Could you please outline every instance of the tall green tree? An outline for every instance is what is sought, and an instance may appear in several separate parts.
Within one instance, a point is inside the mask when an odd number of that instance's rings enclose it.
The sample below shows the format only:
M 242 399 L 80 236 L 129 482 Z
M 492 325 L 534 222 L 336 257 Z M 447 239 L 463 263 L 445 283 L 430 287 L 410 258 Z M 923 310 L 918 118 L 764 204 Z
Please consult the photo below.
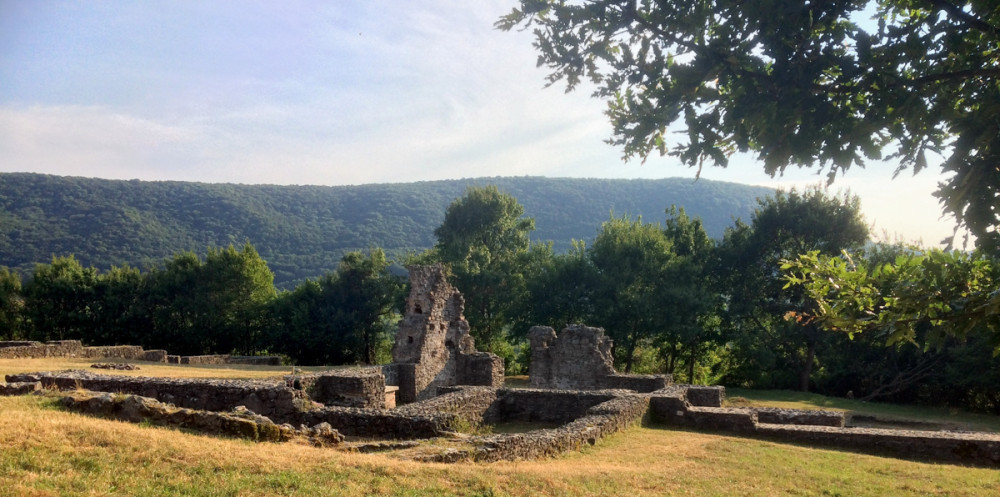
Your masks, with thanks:
M 668 324 L 663 308 L 662 292 L 670 283 L 667 277 L 669 265 L 673 256 L 673 245 L 659 225 L 644 223 L 641 218 L 634 219 L 624 216 L 604 222 L 590 249 L 589 256 L 599 275 L 595 312 L 596 323 L 606 329 L 613 340 L 618 358 L 623 364 L 626 373 L 631 372 L 636 359 L 635 354 L 639 346 L 650 342 L 655 335 Z
M 202 291 L 212 309 L 211 319 L 207 324 L 217 338 L 214 349 L 223 352 L 251 354 L 261 349 L 262 333 L 270 326 L 265 311 L 268 305 L 275 297 L 274 276 L 263 259 L 250 243 L 246 242 L 240 250 L 231 245 L 223 249 L 209 249 L 203 266 Z
M 809 311 L 813 303 L 801 289 L 787 288 L 781 270 L 783 261 L 811 251 L 837 255 L 843 249 L 856 248 L 868 240 L 868 229 L 861 215 L 858 199 L 847 195 L 833 197 L 817 187 L 804 191 L 779 192 L 762 200 L 749 225 L 739 223 L 728 231 L 719 250 L 719 288 L 727 291 L 727 320 L 738 364 L 733 368 L 732 382 L 784 388 L 795 387 L 807 392 L 817 356 L 827 339 L 822 328 L 812 321 L 786 319 Z
M 478 347 L 491 351 L 502 347 L 507 325 L 524 291 L 524 275 L 521 268 L 530 246 L 529 233 L 534 230 L 534 219 L 524 217 L 524 209 L 513 196 L 502 192 L 495 186 L 469 188 L 463 197 L 457 199 L 447 208 L 444 221 L 434 232 L 437 242 L 434 249 L 439 260 L 448 263 L 454 276 L 454 284 L 462 293 L 465 299 L 465 312 Z
M 22 283 L 20 275 L 16 272 L 10 271 L 6 266 L 0 266 L 0 338 L 8 340 L 22 339 L 24 314 L 24 305 L 22 293 Z
M 272 342 L 276 350 L 287 354 L 299 364 L 312 365 L 359 363 L 377 364 L 379 346 L 386 344 L 403 303 L 404 280 L 389 271 L 390 263 L 381 249 L 373 249 L 367 255 L 357 251 L 346 254 L 335 272 L 329 273 L 315 280 L 308 280 L 291 292 L 284 293 L 275 300 L 272 308 L 275 320 Z
M 99 274 L 94 287 L 94 328 L 88 339 L 88 343 L 95 345 L 139 344 L 143 342 L 143 336 L 152 326 L 142 299 L 145 277 L 137 268 L 125 267 L 112 267 L 110 271 Z
M 94 320 L 94 289 L 97 279 L 97 270 L 91 267 L 83 267 L 75 257 L 71 255 L 66 257 L 54 257 L 50 264 L 37 264 L 33 273 L 24 288 L 24 298 L 25 314 L 31 326 L 30 335 L 35 340 L 79 339 L 88 337 L 93 330 Z
M 204 337 L 203 323 L 208 320 L 207 316 L 211 311 L 199 288 L 201 283 L 202 261 L 194 252 L 187 251 L 176 254 L 164 263 L 163 267 L 152 270 L 147 276 L 147 282 L 143 294 L 143 304 L 152 321 L 152 327 L 142 343 L 145 347 L 166 349 L 176 354 L 187 355 L 209 354 L 212 343 Z
M 385 343 L 392 331 L 391 327 L 396 321 L 393 317 L 398 316 L 403 306 L 403 290 L 405 286 L 405 281 L 389 272 L 390 263 L 381 249 L 372 249 L 367 256 L 359 251 L 350 252 L 343 257 L 336 271 L 336 283 L 333 287 L 336 293 L 334 299 L 338 306 L 338 314 L 337 325 L 344 329 L 355 345 L 356 360 L 370 364 L 377 364 L 376 349 L 381 343 Z
M 276 294 L 273 282 L 273 274 L 251 244 L 247 243 L 239 251 L 232 246 L 222 249 L 209 249 L 204 262 L 193 252 L 178 253 L 161 268 L 151 272 L 144 300 L 153 322 L 153 333 L 150 337 L 150 344 L 183 354 L 234 353 L 253 353 L 260 350 L 263 334 L 270 326 L 266 309 Z
M 917 172 L 926 167 L 929 151 L 948 155 L 942 167 L 950 175 L 937 190 L 944 209 L 977 236 L 979 245 L 994 252 L 1000 245 L 1000 175 L 995 174 L 1000 155 L 1000 84 L 1000 6 L 994 0 L 847 0 L 804 2 L 799 0 L 670 2 L 650 0 L 599 0 L 583 2 L 560 0 L 525 0 L 497 23 L 498 28 L 533 27 L 540 64 L 550 69 L 549 84 L 564 81 L 570 91 L 587 79 L 595 85 L 594 97 L 606 99 L 614 134 L 610 142 L 622 146 L 625 158 L 670 154 L 699 169 L 705 159 L 724 167 L 733 151 L 754 152 L 772 176 L 791 165 L 826 168 L 830 178 L 869 159 L 898 160 L 897 174 L 907 168 Z M 671 143 L 672 129 L 685 129 L 681 143 Z
M 666 371 L 674 375 L 679 360 L 683 359 L 686 364 L 687 382 L 697 383 L 696 368 L 710 347 L 715 346 L 720 338 L 720 330 L 715 313 L 721 302 L 715 288 L 711 265 L 715 257 L 715 244 L 709 237 L 699 219 L 689 217 L 683 208 L 672 206 L 668 210 L 664 231 L 666 237 L 671 243 L 673 255 L 667 268 L 666 283 L 660 294 L 662 310 L 667 313 L 667 322 L 657 339 L 666 363 Z
M 572 249 L 564 254 L 553 254 L 550 247 L 547 254 L 539 254 L 536 258 L 536 262 L 526 274 L 526 291 L 521 312 L 519 312 L 518 328 L 525 331 L 534 325 L 545 325 L 560 331 L 567 324 L 591 322 L 595 309 L 595 292 L 598 288 L 599 274 L 588 256 L 586 244 L 580 241 L 574 241 Z M 535 248 L 538 252 L 543 249 Z

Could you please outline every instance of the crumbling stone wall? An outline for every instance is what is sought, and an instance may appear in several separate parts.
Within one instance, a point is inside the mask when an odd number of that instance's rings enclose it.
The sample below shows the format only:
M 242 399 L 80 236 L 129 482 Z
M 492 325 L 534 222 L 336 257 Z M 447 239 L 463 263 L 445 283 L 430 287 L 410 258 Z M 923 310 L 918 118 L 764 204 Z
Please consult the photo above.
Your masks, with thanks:
M 648 397 L 640 395 L 623 393 L 585 409 L 578 417 L 557 428 L 534 430 L 526 433 L 479 436 L 470 438 L 471 448 L 464 450 L 453 450 L 434 455 L 425 459 L 444 462 L 471 460 L 486 462 L 509 460 L 535 459 L 554 456 L 570 450 L 578 450 L 583 446 L 596 444 L 597 440 L 623 430 L 640 422 L 648 409 Z M 593 394 L 589 392 L 574 392 L 568 396 L 585 397 Z M 538 398 L 554 395 L 555 391 L 538 392 Z M 505 390 L 500 399 L 512 394 L 514 390 Z
M 672 381 L 671 375 L 629 375 L 616 373 L 613 365 L 612 340 L 606 336 L 602 328 L 590 327 L 580 324 L 567 325 L 558 336 L 550 326 L 534 326 L 529 331 L 531 351 L 531 362 L 529 366 L 529 376 L 532 387 L 558 389 L 626 389 L 641 392 L 652 392 L 670 385 Z
M 42 387 L 40 382 L 11 382 L 13 383 L 0 384 L 0 396 L 10 396 L 23 395 L 35 392 L 41 390 Z
M 590 408 L 624 394 L 620 392 L 571 390 L 513 389 L 502 389 L 497 401 L 486 414 L 486 421 L 491 424 L 509 421 L 558 423 L 567 423 L 583 416 Z
M 98 392 L 78 392 L 61 399 L 61 404 L 67 409 L 85 414 L 106 417 L 135 423 L 144 422 L 162 426 L 175 426 L 218 435 L 237 437 L 257 441 L 284 442 L 297 437 L 305 438 L 316 446 L 331 446 L 343 442 L 343 436 L 328 424 L 324 423 L 311 427 L 302 426 L 295 428 L 288 424 L 277 424 L 267 417 L 256 414 L 241 406 L 227 412 L 216 412 L 179 408 L 146 397 Z
M 386 382 L 380 368 L 353 368 L 300 375 L 286 377 L 286 381 L 290 381 L 294 387 L 303 389 L 312 400 L 330 406 L 356 407 L 386 409 Z
M 93 346 L 89 347 L 81 347 L 79 357 L 86 358 L 113 358 L 131 360 L 138 360 L 144 357 L 144 349 L 140 346 Z
M 63 390 L 74 390 L 78 388 L 104 392 L 113 392 L 138 395 L 192 409 L 215 411 L 228 411 L 238 406 L 244 406 L 256 413 L 282 422 L 306 406 L 311 404 L 303 392 L 287 387 L 282 381 L 244 380 L 175 379 L 96 374 L 86 371 L 64 371 L 6 375 L 7 383 L 26 382 L 40 382 L 44 388 L 55 388 Z
M 456 416 L 464 421 L 466 425 L 474 426 L 482 424 L 488 417 L 487 413 L 498 400 L 500 391 L 494 388 L 479 386 L 452 386 L 439 389 L 440 395 L 424 401 L 408 404 L 395 410 L 397 414 L 423 416 L 429 416 L 439 414 L 447 414 Z
M 179 356 L 168 356 L 177 358 L 175 363 L 181 364 L 204 365 L 241 364 L 254 365 L 281 365 L 281 360 L 280 356 L 234 356 L 223 354 L 217 355 Z M 168 359 L 167 362 L 173 362 Z
M 456 384 L 463 385 L 497 387 L 503 386 L 504 380 L 504 359 L 492 353 L 482 352 L 471 353 L 459 354 L 457 364 L 457 373 Z
M 845 426 L 845 414 L 842 412 L 819 410 L 807 410 L 754 407 L 750 409 L 756 412 L 758 423 L 789 425 L 803 425 L 836 427 L 841 428 Z
M 378 439 L 394 439 L 403 440 L 439 437 L 451 432 L 451 427 L 455 425 L 456 416 L 451 414 L 429 413 L 425 415 L 402 414 L 394 410 L 381 410 L 333 406 L 299 412 L 293 418 L 285 421 L 294 425 L 299 424 L 314 425 L 326 422 L 345 435 Z
M 604 329 L 575 324 L 566 326 L 558 337 L 552 327 L 540 326 L 533 327 L 528 331 L 532 354 L 529 374 L 531 385 L 538 388 L 575 389 L 598 389 L 603 387 L 603 379 L 607 376 L 616 374 L 613 364 L 611 339 L 604 335 Z
M 411 287 L 403 319 L 400 324 L 392 351 L 394 371 L 386 376 L 398 382 L 397 400 L 404 403 L 427 399 L 436 395 L 437 387 L 465 384 L 470 384 L 499 387 L 503 380 L 503 361 L 498 357 L 484 353 L 477 353 L 468 323 L 464 317 L 464 297 L 447 281 L 445 268 L 439 264 L 408 267 Z
M 39 347 L 43 345 L 41 342 L 33 341 L 0 341 L 0 349 L 10 347 Z
M 0 358 L 9 358 L 13 359 L 30 358 L 63 357 L 80 357 L 83 347 L 81 341 L 71 340 L 62 340 L 60 341 L 51 341 L 44 344 L 37 344 L 13 346 L 0 348 Z
M 169 356 L 165 350 L 145 350 L 140 346 L 123 345 L 119 346 L 84 346 L 80 340 L 59 340 L 44 343 L 29 341 L 12 341 L 0 342 L 0 358 L 35 358 L 58 357 L 103 358 L 157 362 L 167 362 L 177 364 L 240 364 L 263 365 L 281 365 L 281 356 L 240 356 L 220 355 L 198 356 Z

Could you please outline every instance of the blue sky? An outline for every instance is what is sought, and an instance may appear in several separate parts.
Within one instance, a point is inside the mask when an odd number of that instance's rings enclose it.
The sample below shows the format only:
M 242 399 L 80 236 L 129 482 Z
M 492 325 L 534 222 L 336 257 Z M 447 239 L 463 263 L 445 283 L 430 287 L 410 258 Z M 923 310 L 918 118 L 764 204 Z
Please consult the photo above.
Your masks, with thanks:
M 560 87 L 544 89 L 545 70 L 536 68 L 531 33 L 494 31 L 492 24 L 515 5 L 510 1 L 246 1 L 92 1 L 0 0 L 0 170 L 122 179 L 329 185 L 399 182 L 490 176 L 610 177 L 627 178 L 694 177 L 694 171 L 667 157 L 623 163 L 619 151 L 603 142 L 611 133 L 602 102 L 590 98 L 587 87 L 567 95 Z M 853 169 L 833 186 L 860 195 L 867 219 L 881 232 L 930 245 L 951 233 L 952 221 L 943 219 L 933 197 L 937 168 L 891 180 L 894 164 L 870 164 L 867 170 Z M 783 187 L 820 183 L 816 170 L 792 171 L 773 179 L 762 173 L 762 165 L 746 157 L 736 157 L 728 169 L 705 168 L 702 178 Z

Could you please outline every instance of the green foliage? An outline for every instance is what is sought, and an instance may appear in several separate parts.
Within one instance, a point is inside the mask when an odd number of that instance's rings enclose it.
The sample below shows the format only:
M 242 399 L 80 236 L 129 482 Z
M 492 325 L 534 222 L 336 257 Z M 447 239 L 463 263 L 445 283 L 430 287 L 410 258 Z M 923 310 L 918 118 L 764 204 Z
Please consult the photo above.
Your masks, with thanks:
M 0 339 L 15 340 L 23 338 L 23 321 L 24 305 L 22 293 L 22 284 L 20 275 L 6 267 L 0 265 Z
M 501 29 L 533 26 L 540 64 L 550 68 L 549 85 L 563 80 L 570 91 L 586 79 L 596 86 L 593 96 L 608 100 L 608 114 L 614 130 L 610 143 L 621 146 L 625 158 L 670 154 L 699 169 L 706 159 L 723 168 L 732 152 L 754 152 L 772 176 L 792 166 L 827 168 L 828 179 L 869 159 L 899 159 L 897 171 L 925 169 L 928 152 L 949 154 L 942 169 L 952 174 L 937 191 L 945 210 L 977 237 L 977 244 L 993 252 L 1000 246 L 1000 194 L 1000 175 L 995 174 L 1000 151 L 1000 88 L 1000 6 L 989 0 L 915 2 L 908 0 L 802 2 L 798 0 L 674 2 L 601 0 L 576 4 L 562 0 L 525 0 L 495 24 Z M 666 134 L 683 127 L 683 140 L 672 147 Z M 872 11 L 874 23 L 861 18 Z
M 353 341 L 357 346 L 359 360 L 368 364 L 377 364 L 376 351 L 377 347 L 392 335 L 392 326 L 396 324 L 398 312 L 403 306 L 404 280 L 389 273 L 390 263 L 381 249 L 372 249 L 367 257 L 360 252 L 351 252 L 344 256 L 336 272 L 335 298 L 338 310 L 337 324 L 355 337 Z
M 710 233 L 719 237 L 732 218 L 748 216 L 757 197 L 771 193 L 771 189 L 711 181 L 692 182 L 686 179 L 628 180 L 521 178 L 492 178 L 396 184 L 328 187 L 243 185 L 101 180 L 16 173 L 0 173 L 0 263 L 28 276 L 37 262 L 49 262 L 53 255 L 74 254 L 81 264 L 106 271 L 115 266 L 129 265 L 145 271 L 184 251 L 202 251 L 206 247 L 224 247 L 250 239 L 275 275 L 275 286 L 290 291 L 299 283 L 335 270 L 343 254 L 378 246 L 397 261 L 409 253 L 422 251 L 435 245 L 434 228 L 441 225 L 447 206 L 470 186 L 491 184 L 517 197 L 537 225 L 536 239 L 553 241 L 556 252 L 569 251 L 572 239 L 591 240 L 612 206 L 638 214 L 661 213 L 665 202 L 679 203 L 704 220 Z
M 606 329 L 615 342 L 616 354 L 623 363 L 626 372 L 631 372 L 635 359 L 635 351 L 645 341 L 666 325 L 664 313 L 660 312 L 662 292 L 668 287 L 667 269 L 674 254 L 672 245 L 659 225 L 643 223 L 641 218 L 633 220 L 626 216 L 619 218 L 613 218 L 604 223 L 590 250 L 590 258 L 599 275 L 595 321 Z
M 988 330 L 995 338 L 1000 330 L 1000 293 L 997 288 L 1000 271 L 996 260 L 979 252 L 971 254 L 955 251 L 910 249 L 890 262 L 869 261 L 863 250 L 852 255 L 845 251 L 840 257 L 812 252 L 803 254 L 783 266 L 789 286 L 803 289 L 815 303 L 815 309 L 801 318 L 815 320 L 828 329 L 845 332 L 851 335 L 872 330 L 885 335 L 890 344 L 906 341 L 916 343 L 920 338 L 926 348 L 942 348 L 951 337 L 962 339 L 972 332 Z
M 97 276 L 97 269 L 83 267 L 77 259 L 71 255 L 66 257 L 53 257 L 51 264 L 38 264 L 24 289 L 24 301 L 25 315 L 30 323 L 31 329 L 29 335 L 32 339 L 44 341 L 49 340 L 75 339 L 88 333 L 94 319 L 93 310 L 94 292 Z
M 526 271 L 526 293 L 514 327 L 525 332 L 533 325 L 545 325 L 560 331 L 567 324 L 592 322 L 595 311 L 595 294 L 600 276 L 587 254 L 586 245 L 582 242 L 575 242 L 573 248 L 566 254 L 553 254 L 550 246 L 534 246 L 532 252 L 530 271 Z
M 524 209 L 512 195 L 501 192 L 495 185 L 481 188 L 470 187 L 464 196 L 454 201 L 447 209 L 443 223 L 434 232 L 438 240 L 434 250 L 439 261 L 449 264 L 453 278 L 452 283 L 462 292 L 465 299 L 465 313 L 479 348 L 490 351 L 499 348 L 503 341 L 506 324 L 513 318 L 517 303 L 525 292 L 523 267 L 528 255 L 530 232 L 534 230 L 534 220 L 523 217 Z
M 309 280 L 299 286 L 292 292 L 283 293 L 272 303 L 271 314 L 275 318 L 270 341 L 273 350 L 287 354 L 303 365 L 388 362 L 388 353 L 393 328 L 398 320 L 398 312 L 402 308 L 405 284 L 403 280 L 389 272 L 390 263 L 381 249 L 372 249 L 367 256 L 359 251 L 346 254 L 336 272 L 325 275 L 317 280 Z
M 270 327 L 265 310 L 275 295 L 273 276 L 266 263 L 250 244 L 246 243 L 240 251 L 231 245 L 224 249 L 209 249 L 204 262 L 191 252 L 178 254 L 161 268 L 149 273 L 144 303 L 152 321 L 152 333 L 149 338 L 150 344 L 180 354 L 237 353 L 248 354 L 261 349 L 262 334 Z
M 729 336 L 730 354 L 737 364 L 726 378 L 728 382 L 768 388 L 796 388 L 808 390 L 814 367 L 829 338 L 815 323 L 808 321 L 789 321 L 784 317 L 808 311 L 813 303 L 800 290 L 786 288 L 780 269 L 783 260 L 814 250 L 826 253 L 836 253 L 845 248 L 858 247 L 867 240 L 868 230 L 861 216 L 857 199 L 849 196 L 830 196 L 818 188 L 801 193 L 791 190 L 762 200 L 749 225 L 739 223 L 729 231 L 720 247 L 717 270 L 718 291 L 728 297 L 724 325 Z

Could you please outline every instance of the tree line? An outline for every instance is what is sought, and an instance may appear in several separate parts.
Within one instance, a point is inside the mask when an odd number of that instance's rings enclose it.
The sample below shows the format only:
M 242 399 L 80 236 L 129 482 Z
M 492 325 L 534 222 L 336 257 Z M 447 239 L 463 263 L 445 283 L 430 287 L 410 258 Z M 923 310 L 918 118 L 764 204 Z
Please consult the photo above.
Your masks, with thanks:
M 856 197 L 829 194 L 818 188 L 777 193 L 760 199 L 748 223 L 736 221 L 719 240 L 709 237 L 701 221 L 672 205 L 659 221 L 613 213 L 589 244 L 578 240 L 568 252 L 556 252 L 551 242 L 531 242 L 534 223 L 515 197 L 491 186 L 471 188 L 447 208 L 433 248 L 392 262 L 380 248 L 346 253 L 336 270 L 286 291 L 276 291 L 268 265 L 248 241 L 241 247 L 211 248 L 203 257 L 183 251 L 148 272 L 122 266 L 103 272 L 81 265 L 73 256 L 56 257 L 25 278 L 4 268 L 0 272 L 0 339 L 81 339 L 90 344 L 137 344 L 181 354 L 229 353 L 282 354 L 297 364 L 383 363 L 390 361 L 389 351 L 407 287 L 398 265 L 445 262 L 453 283 L 466 297 L 466 312 L 478 348 L 504 356 L 510 373 L 526 373 L 529 354 L 524 333 L 534 324 L 561 328 L 571 322 L 603 327 L 613 339 L 616 367 L 628 373 L 672 373 L 678 381 L 748 387 L 809 390 L 834 395 L 961 406 L 987 411 L 1000 412 L 999 363 L 992 353 L 992 334 L 971 328 L 960 334 L 934 329 L 943 323 L 914 324 L 917 337 L 878 333 L 837 333 L 832 318 L 819 312 L 827 302 L 800 279 L 802 260 L 842 260 L 845 254 L 864 254 L 865 260 L 893 261 L 912 255 L 912 248 L 890 243 L 872 243 Z M 922 339 L 936 333 L 944 338 L 933 343 Z

